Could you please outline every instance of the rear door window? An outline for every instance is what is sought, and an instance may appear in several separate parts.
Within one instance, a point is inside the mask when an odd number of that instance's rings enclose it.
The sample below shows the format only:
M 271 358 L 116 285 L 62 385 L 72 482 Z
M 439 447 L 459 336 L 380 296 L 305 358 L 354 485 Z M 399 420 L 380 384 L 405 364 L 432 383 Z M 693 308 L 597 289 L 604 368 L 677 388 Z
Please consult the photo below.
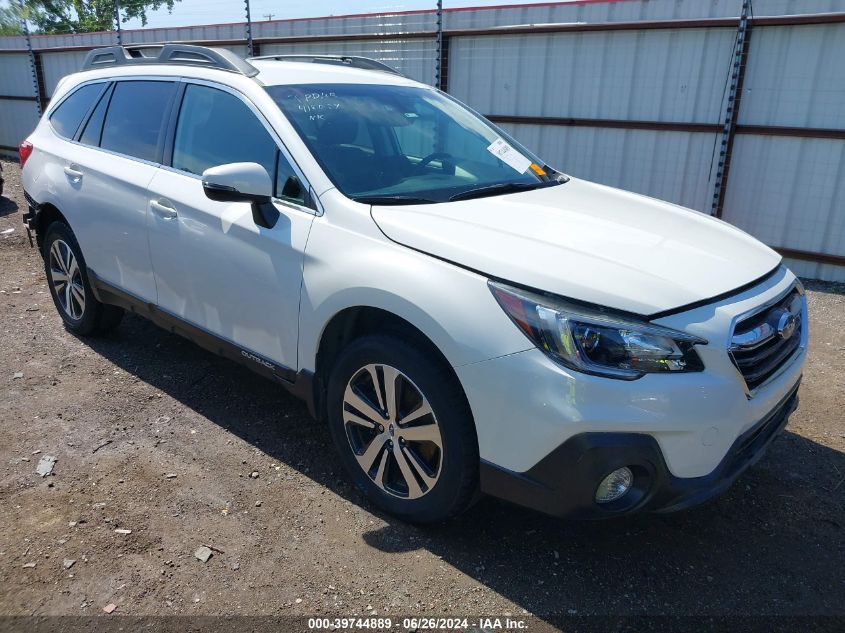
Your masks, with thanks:
M 97 99 L 107 86 L 107 83 L 96 83 L 82 86 L 65 99 L 50 116 L 50 121 L 55 131 L 61 136 L 72 139 L 75 135 L 79 126 L 87 114 L 94 105 Z
M 99 146 L 106 110 L 109 100 L 110 93 L 107 91 L 101 98 L 84 127 L 79 139 L 81 143 L 92 146 Z
M 105 118 L 100 146 L 105 149 L 152 162 L 157 162 L 160 142 L 175 90 L 175 83 L 164 81 L 121 81 L 115 85 Z

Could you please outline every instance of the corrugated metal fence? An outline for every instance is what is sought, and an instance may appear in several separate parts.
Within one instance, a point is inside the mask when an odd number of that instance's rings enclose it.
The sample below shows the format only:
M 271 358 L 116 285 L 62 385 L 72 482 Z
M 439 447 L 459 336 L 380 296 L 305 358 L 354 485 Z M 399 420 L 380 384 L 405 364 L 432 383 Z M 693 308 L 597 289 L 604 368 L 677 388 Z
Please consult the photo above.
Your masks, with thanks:
M 748 23 L 746 64 L 733 68 L 742 0 L 577 0 L 572 2 L 444 11 L 440 87 L 501 124 L 550 163 L 567 173 L 675 202 L 707 213 L 717 207 L 718 214 L 783 252 L 799 275 L 845 282 L 845 0 L 756 0 Z M 434 9 L 396 13 L 262 22 L 251 25 L 255 54 L 328 52 L 368 56 L 386 62 L 414 79 L 434 84 L 438 52 Z M 0 38 L 0 149 L 11 150 L 37 124 L 37 103 L 46 105 L 60 77 L 78 70 L 88 49 L 116 43 L 114 32 L 79 35 L 32 37 L 36 83 L 24 38 Z M 179 41 L 226 47 L 245 56 L 247 47 L 244 23 L 165 29 L 123 30 L 123 44 Z M 724 187 L 716 186 L 727 114 L 731 121 Z M 740 86 L 735 103 L 726 100 L 732 80 Z

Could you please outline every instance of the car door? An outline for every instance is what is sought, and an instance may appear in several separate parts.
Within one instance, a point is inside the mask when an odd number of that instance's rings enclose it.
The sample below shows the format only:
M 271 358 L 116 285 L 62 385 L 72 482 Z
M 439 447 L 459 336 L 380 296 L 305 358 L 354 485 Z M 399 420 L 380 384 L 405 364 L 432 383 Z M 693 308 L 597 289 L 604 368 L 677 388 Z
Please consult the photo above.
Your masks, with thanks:
M 75 141 L 79 134 L 79 130 L 104 93 L 110 88 L 110 82 L 101 80 L 81 84 L 72 89 L 65 95 L 57 99 L 52 105 L 46 129 L 36 142 L 43 153 L 42 174 L 35 174 L 35 178 L 46 177 L 58 207 L 73 227 L 78 227 L 84 212 L 80 203 L 81 190 L 86 183 L 82 181 L 76 160 L 79 148 Z
M 110 84 L 76 132 L 76 146 L 64 170 L 67 178 L 74 186 L 76 211 L 72 223 L 90 272 L 103 281 L 148 302 L 155 302 L 156 291 L 149 251 L 146 222 L 147 188 L 161 159 L 164 130 L 176 91 L 177 82 L 170 80 L 133 80 L 125 79 Z
M 283 369 L 295 369 L 299 302 L 305 244 L 315 212 L 310 206 L 307 182 L 258 110 L 243 95 L 227 87 L 203 82 L 186 81 L 168 147 L 166 165 L 158 170 L 149 186 L 148 220 L 150 248 L 161 310 L 240 348 L 240 354 L 265 365 L 267 360 Z M 272 229 L 256 225 L 249 202 L 215 202 L 205 196 L 200 177 L 206 168 L 234 162 L 254 162 L 264 166 L 276 183 L 273 203 L 281 215 Z

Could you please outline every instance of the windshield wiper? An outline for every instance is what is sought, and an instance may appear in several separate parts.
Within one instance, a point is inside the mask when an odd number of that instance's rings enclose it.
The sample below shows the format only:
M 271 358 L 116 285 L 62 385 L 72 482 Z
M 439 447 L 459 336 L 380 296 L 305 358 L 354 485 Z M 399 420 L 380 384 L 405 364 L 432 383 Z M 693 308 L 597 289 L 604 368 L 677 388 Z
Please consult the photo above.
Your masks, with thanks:
M 463 200 L 524 191 L 531 190 L 555 184 L 560 184 L 555 181 L 527 183 L 500 183 L 476 188 L 455 194 L 449 199 L 452 201 Z
M 386 195 L 384 196 L 361 196 L 351 198 L 355 201 L 365 204 L 389 206 L 394 205 L 434 204 L 441 201 L 420 197 L 400 195 Z

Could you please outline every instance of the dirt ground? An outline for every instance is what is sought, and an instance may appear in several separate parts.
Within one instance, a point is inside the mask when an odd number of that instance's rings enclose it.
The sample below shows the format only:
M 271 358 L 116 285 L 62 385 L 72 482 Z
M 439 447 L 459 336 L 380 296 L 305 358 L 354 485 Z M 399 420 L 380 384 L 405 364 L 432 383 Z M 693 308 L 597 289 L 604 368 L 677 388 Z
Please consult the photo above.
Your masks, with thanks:
M 801 391 L 801 405 L 785 432 L 727 494 L 704 506 L 675 515 L 649 515 L 601 523 L 560 521 L 488 499 L 446 526 L 412 527 L 374 510 L 341 473 L 326 429 L 310 419 L 303 404 L 268 382 L 132 315 L 108 338 L 79 340 L 65 331 L 51 303 L 39 254 L 29 246 L 21 220 L 24 201 L 16 163 L 4 162 L 6 189 L 0 209 L 0 615 L 96 615 L 113 603 L 116 615 L 411 615 L 536 615 L 549 621 L 556 615 L 769 615 L 774 616 L 845 615 L 845 287 L 810 282 L 811 352 Z M 45 454 L 58 457 L 52 477 L 41 478 L 34 471 Z M 213 550 L 206 564 L 193 553 L 203 544 Z

